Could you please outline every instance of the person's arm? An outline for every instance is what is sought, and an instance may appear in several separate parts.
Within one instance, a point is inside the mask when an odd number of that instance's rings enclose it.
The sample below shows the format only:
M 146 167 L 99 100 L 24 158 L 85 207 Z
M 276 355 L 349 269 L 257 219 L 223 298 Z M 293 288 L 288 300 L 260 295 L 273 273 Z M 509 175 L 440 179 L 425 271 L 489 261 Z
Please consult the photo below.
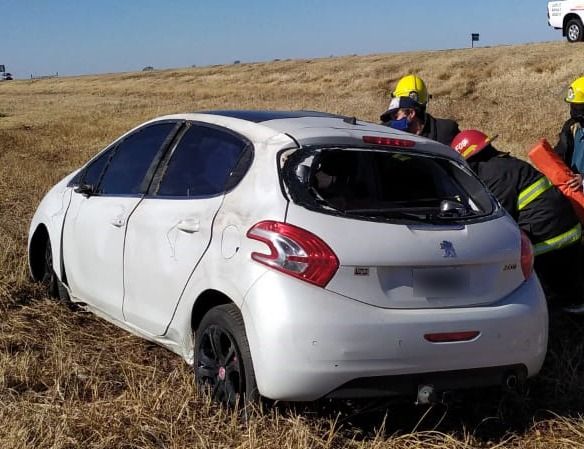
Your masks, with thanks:
M 481 164 L 473 163 L 471 159 L 469 166 L 479 177 L 507 212 L 517 221 L 518 217 L 517 201 L 519 192 L 517 186 L 521 165 L 510 163 L 493 165 L 493 161 Z
M 559 135 L 559 138 L 554 150 L 562 159 L 568 166 L 572 162 L 567 159 L 571 158 L 570 151 L 573 147 L 574 144 L 573 137 L 571 130 L 571 122 L 567 121 L 564 125 Z
M 510 214 L 515 221 L 517 221 L 519 212 L 517 206 L 519 193 L 515 187 L 505 182 L 505 179 L 488 186 L 491 191 L 501 204 L 506 211 Z
M 570 120 L 564 124 L 561 133 L 560 131 L 558 142 L 553 150 L 562 158 L 562 160 L 570 167 L 574 144 L 574 140 L 571 128 L 574 122 Z M 584 189 L 582 184 L 584 179 L 581 173 L 574 173 L 574 176 L 565 184 L 574 191 L 578 191 Z

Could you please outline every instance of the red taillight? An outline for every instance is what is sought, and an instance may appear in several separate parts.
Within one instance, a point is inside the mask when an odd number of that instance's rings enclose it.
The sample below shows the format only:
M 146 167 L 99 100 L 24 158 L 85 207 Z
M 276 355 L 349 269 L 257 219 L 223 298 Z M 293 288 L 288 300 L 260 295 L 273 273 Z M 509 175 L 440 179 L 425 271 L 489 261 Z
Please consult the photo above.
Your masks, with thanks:
M 425 334 L 424 337 L 427 341 L 434 343 L 442 343 L 461 342 L 470 341 L 474 339 L 479 336 L 480 332 L 476 331 L 467 331 L 463 332 L 457 332 L 437 333 Z
M 371 144 L 400 148 L 411 148 L 415 146 L 415 142 L 410 140 L 393 138 L 382 137 L 376 136 L 364 136 L 363 139 L 364 143 Z
M 527 235 L 521 230 L 521 266 L 523 274 L 525 279 L 529 278 L 533 270 L 534 256 L 533 247 Z
M 252 259 L 277 270 L 297 278 L 322 287 L 326 285 L 337 271 L 339 264 L 337 257 L 329 246 L 315 235 L 305 230 L 289 224 L 272 221 L 264 221 L 256 224 L 247 232 L 247 237 L 265 243 L 270 250 L 269 254 L 255 252 L 251 254 Z

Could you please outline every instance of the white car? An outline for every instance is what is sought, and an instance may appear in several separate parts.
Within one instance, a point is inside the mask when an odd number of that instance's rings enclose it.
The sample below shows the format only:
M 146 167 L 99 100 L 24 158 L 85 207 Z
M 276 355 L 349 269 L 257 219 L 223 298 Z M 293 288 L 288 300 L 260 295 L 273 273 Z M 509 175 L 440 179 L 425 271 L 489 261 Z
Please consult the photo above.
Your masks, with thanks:
M 583 24 L 584 12 L 584 0 L 561 0 L 557 1 L 552 1 L 548 2 L 548 24 L 552 27 L 556 29 L 562 30 L 562 34 L 566 37 L 568 41 L 573 43 L 584 40 L 584 28 Z
M 30 228 L 29 247 L 31 276 L 104 318 L 136 334 L 163 345 L 193 364 L 197 382 L 212 389 L 216 401 L 231 403 L 241 396 L 308 402 L 322 397 L 341 398 L 408 395 L 423 402 L 446 390 L 497 385 L 511 387 L 540 371 L 547 348 L 547 310 L 544 295 L 532 268 L 533 254 L 528 240 L 456 153 L 442 144 L 351 118 L 316 112 L 216 111 L 166 116 L 148 122 L 128 132 L 50 190 L 37 209 Z

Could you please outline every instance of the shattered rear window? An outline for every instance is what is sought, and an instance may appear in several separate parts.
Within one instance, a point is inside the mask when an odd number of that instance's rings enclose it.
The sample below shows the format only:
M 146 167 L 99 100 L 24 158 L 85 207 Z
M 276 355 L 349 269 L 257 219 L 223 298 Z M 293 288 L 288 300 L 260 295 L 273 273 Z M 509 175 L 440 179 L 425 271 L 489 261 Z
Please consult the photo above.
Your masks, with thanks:
M 288 156 L 282 169 L 284 181 L 294 202 L 310 209 L 335 214 L 366 219 L 415 222 L 457 222 L 471 220 L 490 215 L 498 208 L 492 197 L 481 183 L 466 166 L 454 160 L 434 155 L 412 152 L 357 148 L 303 148 Z

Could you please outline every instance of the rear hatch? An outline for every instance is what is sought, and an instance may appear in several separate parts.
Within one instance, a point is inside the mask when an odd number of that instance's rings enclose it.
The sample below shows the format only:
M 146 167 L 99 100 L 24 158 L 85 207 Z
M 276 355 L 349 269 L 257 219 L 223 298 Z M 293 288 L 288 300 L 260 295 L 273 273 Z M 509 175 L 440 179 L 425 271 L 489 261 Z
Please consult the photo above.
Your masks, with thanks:
M 491 304 L 500 300 L 517 288 L 524 280 L 521 265 L 521 247 L 519 230 L 469 169 L 458 160 L 426 152 L 397 148 L 311 146 L 283 155 L 281 162 L 282 178 L 291 199 L 286 221 L 314 233 L 330 246 L 338 258 L 340 266 L 326 288 L 344 296 L 380 307 L 401 309 L 463 307 Z

